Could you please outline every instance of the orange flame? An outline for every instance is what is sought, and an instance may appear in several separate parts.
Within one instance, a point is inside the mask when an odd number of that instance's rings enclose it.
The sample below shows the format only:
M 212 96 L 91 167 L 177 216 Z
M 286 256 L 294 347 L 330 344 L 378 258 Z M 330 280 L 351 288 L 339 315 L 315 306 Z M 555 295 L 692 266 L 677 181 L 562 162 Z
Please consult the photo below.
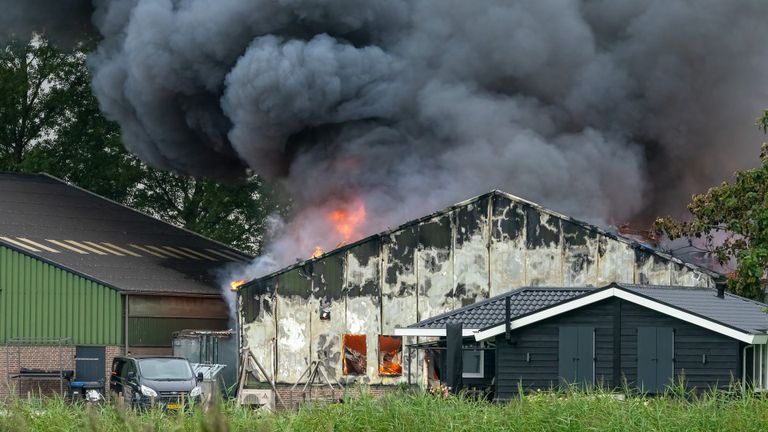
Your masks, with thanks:
M 398 376 L 402 374 L 402 366 L 400 363 L 401 359 L 400 358 L 399 352 L 391 352 L 386 355 L 390 357 L 379 364 L 379 374 L 389 376 Z
M 324 250 L 319 246 L 315 246 L 314 250 L 312 254 L 312 258 L 316 258 L 319 257 L 324 254 Z
M 230 284 L 230 290 L 233 291 L 238 291 L 240 287 L 246 283 L 247 282 L 243 279 L 238 279 L 240 280 L 231 281 Z
M 342 236 L 342 244 L 348 243 L 354 238 L 361 237 L 360 228 L 366 217 L 366 210 L 364 204 L 359 200 L 350 206 L 351 210 L 347 208 L 343 209 L 336 209 L 329 214 L 328 218 L 333 225 L 335 230 Z

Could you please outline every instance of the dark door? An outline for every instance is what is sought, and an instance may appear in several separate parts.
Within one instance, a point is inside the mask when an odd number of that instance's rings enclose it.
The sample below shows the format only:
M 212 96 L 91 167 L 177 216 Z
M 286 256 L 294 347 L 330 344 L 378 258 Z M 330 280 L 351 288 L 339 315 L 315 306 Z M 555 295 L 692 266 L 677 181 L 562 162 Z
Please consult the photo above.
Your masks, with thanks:
M 638 387 L 643 391 L 650 393 L 662 393 L 667 385 L 671 383 L 674 373 L 673 332 L 672 328 L 664 327 L 638 327 L 637 344 L 638 360 L 637 367 Z
M 558 361 L 559 377 L 565 382 L 569 384 L 577 384 L 581 386 L 594 384 L 594 329 L 590 327 L 559 327 L 559 350 Z
M 75 380 L 79 381 L 96 382 L 105 378 L 105 347 L 100 347 L 76 346 L 75 371 Z
M 123 370 L 126 364 L 125 360 L 120 358 L 114 358 L 113 360 L 112 371 L 110 381 L 110 389 L 115 393 L 122 393 L 122 378 Z

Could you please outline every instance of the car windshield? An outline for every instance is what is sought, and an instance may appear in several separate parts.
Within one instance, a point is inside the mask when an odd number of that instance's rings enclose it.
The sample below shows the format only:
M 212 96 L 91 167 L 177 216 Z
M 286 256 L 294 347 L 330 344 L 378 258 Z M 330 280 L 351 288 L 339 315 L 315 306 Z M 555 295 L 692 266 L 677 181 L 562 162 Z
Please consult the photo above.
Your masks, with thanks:
M 188 380 L 193 378 L 193 374 L 189 364 L 185 359 L 167 358 L 151 358 L 147 359 L 140 359 L 138 363 L 142 378 L 152 380 Z

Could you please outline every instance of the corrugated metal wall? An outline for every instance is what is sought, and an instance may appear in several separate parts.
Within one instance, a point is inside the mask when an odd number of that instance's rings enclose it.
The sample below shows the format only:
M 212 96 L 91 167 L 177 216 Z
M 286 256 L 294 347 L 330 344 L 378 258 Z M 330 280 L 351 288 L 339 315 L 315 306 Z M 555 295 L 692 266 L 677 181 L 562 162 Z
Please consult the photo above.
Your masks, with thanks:
M 0 246 L 0 344 L 13 337 L 44 338 L 70 337 L 76 345 L 121 345 L 123 340 L 122 303 L 121 295 L 114 290 L 7 248 Z
M 147 317 L 129 317 L 128 330 L 128 338 L 130 347 L 172 347 L 172 333 L 186 329 L 209 330 L 224 330 L 228 329 L 228 321 L 224 319 L 190 318 L 169 318 Z

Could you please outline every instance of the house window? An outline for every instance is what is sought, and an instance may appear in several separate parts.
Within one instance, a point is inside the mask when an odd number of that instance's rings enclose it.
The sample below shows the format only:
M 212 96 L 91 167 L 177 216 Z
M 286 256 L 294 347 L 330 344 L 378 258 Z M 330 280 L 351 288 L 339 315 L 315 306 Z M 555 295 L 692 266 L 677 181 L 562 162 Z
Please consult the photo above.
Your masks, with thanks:
M 367 364 L 367 348 L 366 335 L 352 334 L 344 334 L 342 337 L 342 347 L 343 355 L 342 359 L 343 375 L 365 375 Z
M 745 385 L 751 385 L 754 390 L 763 392 L 768 390 L 768 346 L 764 345 L 751 345 L 744 348 L 743 355 L 743 371 L 742 380 Z
M 485 346 L 481 343 L 470 347 L 465 346 L 463 349 L 463 369 L 462 378 L 484 378 L 484 351 L 481 349 Z
M 379 375 L 384 376 L 398 376 L 402 375 L 402 337 L 398 336 L 388 336 L 380 335 L 378 339 L 379 345 L 378 363 Z

